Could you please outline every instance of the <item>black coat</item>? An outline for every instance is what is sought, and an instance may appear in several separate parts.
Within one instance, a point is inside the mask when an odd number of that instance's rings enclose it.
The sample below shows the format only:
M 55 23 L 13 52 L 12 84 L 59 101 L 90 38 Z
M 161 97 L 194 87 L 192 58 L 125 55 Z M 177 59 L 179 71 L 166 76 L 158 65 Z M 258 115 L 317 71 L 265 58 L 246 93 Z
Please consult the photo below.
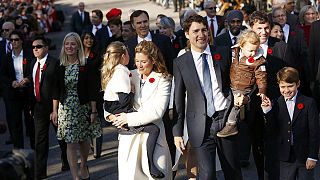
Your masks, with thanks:
M 78 11 L 77 11 L 73 13 L 71 19 L 70 26 L 71 24 L 71 31 L 74 32 L 78 33 L 81 37 L 81 35 L 84 29 L 87 29 L 91 24 L 89 13 L 90 12 L 84 11 L 84 21 L 82 21 L 82 17 L 80 15 Z
M 315 101 L 311 98 L 298 94 L 297 97 L 294 109 L 293 118 L 291 122 L 291 120 L 287 108 L 285 100 L 283 96 L 279 97 L 276 101 L 274 101 L 272 110 L 266 114 L 267 123 L 270 131 L 275 132 L 280 141 L 280 145 L 279 149 L 280 157 L 279 155 L 281 161 L 289 161 L 290 156 L 291 142 L 291 135 L 293 135 L 293 146 L 296 158 L 299 162 L 304 164 L 308 158 L 318 159 L 319 143 L 320 136 L 319 119 L 318 111 L 316 105 Z

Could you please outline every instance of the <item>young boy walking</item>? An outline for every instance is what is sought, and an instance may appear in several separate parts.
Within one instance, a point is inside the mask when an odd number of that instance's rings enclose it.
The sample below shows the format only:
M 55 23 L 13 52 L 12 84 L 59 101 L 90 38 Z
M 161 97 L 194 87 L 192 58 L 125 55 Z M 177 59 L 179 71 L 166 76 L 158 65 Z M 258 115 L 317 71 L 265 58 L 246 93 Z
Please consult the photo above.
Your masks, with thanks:
M 261 106 L 266 117 L 267 123 L 270 123 L 270 127 L 269 131 L 274 131 L 277 135 L 280 141 L 279 154 L 280 152 L 280 180 L 288 180 L 305 179 L 312 180 L 314 179 L 313 170 L 318 159 L 320 134 L 319 121 L 319 116 L 315 100 L 309 97 L 304 96 L 297 91 L 300 84 L 299 75 L 298 71 L 291 67 L 286 67 L 277 72 L 277 80 L 279 85 L 281 96 L 272 102 L 266 97 L 262 102 Z

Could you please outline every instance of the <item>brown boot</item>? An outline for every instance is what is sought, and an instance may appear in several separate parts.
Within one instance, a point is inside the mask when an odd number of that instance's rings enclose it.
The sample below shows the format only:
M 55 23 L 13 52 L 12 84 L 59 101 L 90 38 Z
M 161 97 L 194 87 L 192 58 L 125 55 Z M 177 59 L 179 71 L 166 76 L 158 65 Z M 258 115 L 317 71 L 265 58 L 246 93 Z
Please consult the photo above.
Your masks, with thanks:
M 217 134 L 218 137 L 226 137 L 238 134 L 238 130 L 237 129 L 236 123 L 232 124 L 230 123 L 226 123 L 226 126 L 219 132 Z

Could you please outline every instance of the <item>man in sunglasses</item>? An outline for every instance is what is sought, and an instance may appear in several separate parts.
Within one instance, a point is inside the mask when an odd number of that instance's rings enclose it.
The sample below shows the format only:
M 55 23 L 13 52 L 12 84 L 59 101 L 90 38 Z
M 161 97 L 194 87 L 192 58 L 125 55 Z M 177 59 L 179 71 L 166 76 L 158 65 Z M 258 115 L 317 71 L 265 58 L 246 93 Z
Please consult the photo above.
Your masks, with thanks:
M 47 172 L 47 163 L 49 148 L 49 137 L 50 115 L 52 108 L 52 96 L 54 84 L 54 78 L 56 75 L 56 68 L 59 61 L 48 54 L 48 40 L 42 36 L 39 36 L 34 39 L 32 43 L 32 48 L 35 59 L 31 62 L 31 66 L 29 80 L 32 84 L 31 83 L 32 93 L 32 101 L 35 129 L 35 179 L 43 179 L 47 177 L 46 170 Z M 61 156 L 62 166 L 61 170 L 64 171 L 69 170 L 66 151 L 66 143 L 63 141 L 58 141 L 62 152 Z M 57 128 L 58 127 L 54 126 L 56 132 Z
M 214 1 L 208 1 L 204 2 L 204 9 L 207 15 L 207 16 L 204 17 L 205 19 L 208 23 L 209 28 L 210 32 L 209 35 L 210 41 L 210 45 L 214 44 L 213 43 L 213 40 L 221 31 L 224 27 L 224 21 L 222 16 L 217 16 L 216 13 L 216 2 Z
M 11 52 L 12 51 L 12 47 L 11 43 L 9 39 L 9 36 L 11 33 L 15 28 L 14 24 L 11 22 L 6 22 L 2 25 L 1 34 L 2 38 L 3 38 L 0 42 L 0 71 L 6 54 Z M 3 82 L 0 82 L 0 95 L 1 97 L 4 92 L 3 88 Z M 9 139 L 4 143 L 8 144 L 12 144 L 12 141 L 10 136 Z M 10 119 L 8 117 L 9 111 L 8 113 L 8 108 L 6 108 L 6 119 Z M 7 104 L 7 100 L 5 96 L 3 96 L 5 103 L 6 104 Z

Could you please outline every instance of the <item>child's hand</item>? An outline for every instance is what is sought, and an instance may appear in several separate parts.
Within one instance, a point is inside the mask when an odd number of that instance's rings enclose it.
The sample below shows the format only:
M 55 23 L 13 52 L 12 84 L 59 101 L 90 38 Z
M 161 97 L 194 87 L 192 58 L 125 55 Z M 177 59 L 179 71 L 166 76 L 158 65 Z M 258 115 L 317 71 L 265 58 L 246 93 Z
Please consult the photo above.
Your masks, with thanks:
M 270 99 L 266 96 L 265 95 L 264 99 L 262 99 L 261 107 L 264 108 L 271 108 L 272 106 Z
M 237 93 L 234 97 L 234 105 L 238 107 L 242 107 L 241 106 L 248 103 L 248 97 L 243 95 L 243 94 L 238 93 L 238 95 Z
M 267 97 L 265 94 L 259 93 L 256 95 L 260 97 L 262 101 Z

